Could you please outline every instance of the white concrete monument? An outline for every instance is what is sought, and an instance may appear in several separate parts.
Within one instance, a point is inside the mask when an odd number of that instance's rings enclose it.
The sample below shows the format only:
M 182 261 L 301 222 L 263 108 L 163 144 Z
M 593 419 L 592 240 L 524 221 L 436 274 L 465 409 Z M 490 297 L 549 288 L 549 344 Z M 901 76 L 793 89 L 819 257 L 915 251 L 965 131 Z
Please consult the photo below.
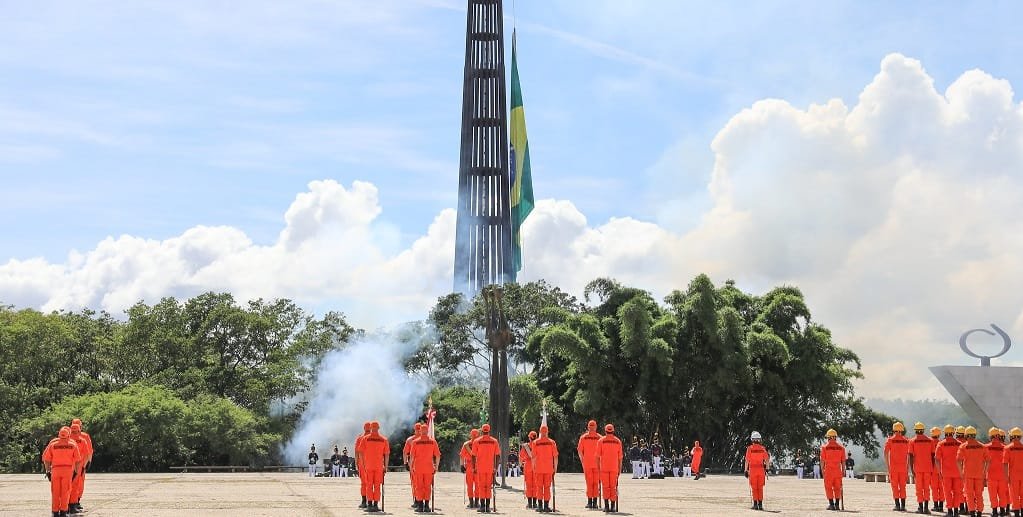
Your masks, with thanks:
M 992 324 L 993 332 L 986 329 L 973 329 L 966 332 L 959 338 L 960 346 L 967 355 L 981 359 L 981 366 L 938 366 L 930 367 L 931 371 L 981 430 L 994 426 L 1004 429 L 1023 425 L 1023 368 L 1015 367 L 990 367 L 990 360 L 1005 354 L 1011 346 L 1011 341 L 1008 335 L 996 325 Z M 977 355 L 967 345 L 967 337 L 974 332 L 982 332 L 993 336 L 1000 335 L 1003 341 L 1003 347 L 999 353 L 989 356 Z

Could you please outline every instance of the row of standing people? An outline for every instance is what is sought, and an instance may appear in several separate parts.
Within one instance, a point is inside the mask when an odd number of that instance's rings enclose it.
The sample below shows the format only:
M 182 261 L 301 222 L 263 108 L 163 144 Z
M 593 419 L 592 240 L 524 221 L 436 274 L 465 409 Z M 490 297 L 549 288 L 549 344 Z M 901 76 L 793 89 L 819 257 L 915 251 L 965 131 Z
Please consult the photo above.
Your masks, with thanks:
M 924 423 L 918 422 L 913 426 L 915 435 L 911 440 L 905 436 L 905 426 L 900 422 L 895 422 L 892 434 L 885 442 L 884 455 L 896 511 L 906 511 L 906 485 L 911 474 L 914 479 L 918 513 L 927 514 L 933 510 L 951 517 L 962 515 L 981 516 L 984 511 L 984 487 L 988 487 L 988 497 L 993 516 L 1007 516 L 1011 510 L 1016 517 L 1023 517 L 1023 431 L 1017 427 L 1009 430 L 1007 444 L 1005 431 L 995 427 L 988 429 L 989 443 L 978 442 L 976 428 L 950 425 L 930 428 L 930 436 L 926 436 Z
M 76 514 L 85 511 L 80 503 L 85 487 L 86 472 L 91 465 L 93 454 L 92 440 L 90 435 L 82 431 L 82 421 L 75 417 L 69 426 L 62 427 L 55 438 L 50 440 L 42 453 L 41 458 L 45 474 L 51 485 L 51 509 L 53 517 L 64 517 L 70 514 Z
M 843 485 L 845 460 L 847 456 L 846 448 L 837 440 L 837 432 L 833 429 L 828 429 L 825 435 L 826 441 L 820 449 L 818 457 L 823 473 L 825 495 L 828 500 L 828 510 L 839 510 L 844 506 Z M 770 454 L 764 446 L 760 432 L 754 431 L 750 436 L 751 443 L 744 454 L 743 471 L 749 482 L 753 510 L 763 510 L 764 489 L 771 460 Z
M 695 441 L 692 449 L 686 447 L 682 454 L 673 451 L 665 457 L 656 432 L 652 442 L 648 447 L 645 440 L 639 439 L 634 435 L 628 454 L 632 470 L 632 479 L 649 479 L 651 475 L 660 476 L 665 476 L 665 465 L 670 463 L 672 472 L 675 477 L 693 477 L 697 480 L 704 476 L 701 471 L 703 452 L 699 439 Z
M 329 459 L 329 463 L 331 467 L 331 477 L 348 477 L 353 461 L 349 454 L 346 446 L 339 453 L 339 446 L 334 444 L 333 453 Z M 309 468 L 308 473 L 310 477 L 316 477 L 319 473 L 319 464 L 320 458 L 317 452 L 314 444 L 313 444 L 308 455 L 308 462 Z

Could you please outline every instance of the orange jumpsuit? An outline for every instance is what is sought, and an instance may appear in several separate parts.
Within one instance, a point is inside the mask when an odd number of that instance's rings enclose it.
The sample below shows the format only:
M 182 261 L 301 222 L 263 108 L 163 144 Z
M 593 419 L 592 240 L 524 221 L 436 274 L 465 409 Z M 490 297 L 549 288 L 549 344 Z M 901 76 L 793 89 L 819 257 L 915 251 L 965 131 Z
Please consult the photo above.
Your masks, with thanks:
M 373 503 L 379 503 L 381 496 L 381 486 L 384 481 L 387 459 L 390 453 L 389 440 L 374 429 L 370 434 L 364 437 L 361 443 L 364 471 L 359 474 L 365 477 L 367 496 L 367 501 Z
M 940 441 L 937 447 L 936 454 L 936 458 L 942 480 L 944 499 L 949 509 L 953 509 L 957 507 L 962 503 L 961 499 L 962 495 L 962 482 L 957 465 L 957 457 L 960 444 L 954 437 L 946 435 L 946 438 Z
M 699 441 L 695 441 L 694 446 L 691 451 L 691 471 L 694 476 L 698 475 L 700 471 L 700 467 L 702 459 L 703 450 L 700 445 Z
M 823 473 L 824 484 L 826 496 L 829 500 L 835 500 L 842 499 L 842 483 L 844 475 L 844 464 L 846 457 L 846 450 L 836 439 L 830 438 L 826 444 L 821 448 L 820 457 Z
M 1005 448 L 1003 452 L 1003 464 L 1008 473 L 1009 499 L 1014 510 L 1023 509 L 1023 445 L 1018 438 L 1014 438 Z
M 922 434 L 917 434 L 909 443 L 909 456 L 911 460 L 915 481 L 915 485 L 916 499 L 919 504 L 926 503 L 931 500 L 930 494 L 932 483 L 934 444 L 932 439 Z
M 75 440 L 66 437 L 56 439 L 49 442 L 42 455 L 42 462 L 51 464 L 51 512 L 67 512 L 69 508 L 73 479 L 76 473 L 80 471 L 80 467 L 83 456 Z
M 745 455 L 745 460 L 748 465 L 749 479 L 753 501 L 763 502 L 764 494 L 763 488 L 766 481 L 766 468 L 770 460 L 769 452 L 759 443 L 753 443 L 747 447 Z
M 529 442 L 524 442 L 521 446 L 519 456 L 523 469 L 524 496 L 528 501 L 535 497 L 535 489 L 532 453 L 532 449 Z
M 896 432 L 886 440 L 884 448 L 885 457 L 888 464 L 889 481 L 890 481 L 893 498 L 901 500 L 906 498 L 906 486 L 908 479 L 908 458 L 910 442 L 903 434 Z
M 459 456 L 465 468 L 465 483 L 467 496 L 471 501 L 477 497 L 477 492 L 475 484 L 475 472 L 473 464 L 472 451 L 472 439 L 464 441 L 460 449 Z
M 81 430 L 82 424 L 80 419 L 76 418 L 71 421 L 72 431 L 74 426 L 77 425 L 81 436 L 86 440 L 88 447 L 88 454 L 82 451 L 83 456 L 82 461 L 83 465 L 79 473 L 79 482 L 80 486 L 76 497 L 74 494 L 70 502 L 78 504 L 84 492 L 85 479 L 87 468 L 91 463 L 94 452 L 93 443 L 89 434 Z
M 368 494 L 366 478 L 364 472 L 364 457 L 362 445 L 363 440 L 370 434 L 368 427 L 364 434 L 358 436 L 354 441 L 353 451 L 356 456 L 356 466 L 358 470 L 358 474 L 360 479 L 360 494 L 364 499 Z
M 537 492 L 537 498 L 545 502 L 551 500 L 551 487 L 556 470 L 556 466 L 558 455 L 557 443 L 542 433 L 532 444 L 534 456 L 534 476 Z
M 591 499 L 599 497 L 599 474 L 598 468 L 599 440 L 603 437 L 598 433 L 592 429 L 580 436 L 577 447 L 577 451 L 581 461 L 586 487 L 586 498 Z
M 439 464 L 441 454 L 437 442 L 423 432 L 411 445 L 410 460 L 411 470 L 414 474 L 413 488 L 417 491 L 413 494 L 416 501 L 426 501 L 431 499 L 434 477 L 436 471 L 435 464 Z
M 608 433 L 598 441 L 598 467 L 602 492 L 601 497 L 606 500 L 617 502 L 618 498 L 618 485 L 623 457 L 623 447 L 621 441 L 614 434 Z
M 967 509 L 971 512 L 983 512 L 984 508 L 983 495 L 988 461 L 987 452 L 983 444 L 973 438 L 967 438 L 965 442 L 961 445 L 957 454 L 957 460 L 961 466 L 963 472 Z
M 477 497 L 481 499 L 488 500 L 492 498 L 492 486 L 494 479 L 495 459 L 500 456 L 500 447 L 498 442 L 488 432 L 483 434 L 472 443 L 472 454 L 475 458 L 476 486 Z
M 93 453 L 91 442 L 78 430 L 73 425 L 70 436 L 72 441 L 76 442 L 82 457 L 83 466 L 86 460 L 90 459 Z M 70 497 L 70 503 L 78 504 L 84 492 L 85 473 L 83 467 L 72 482 Z
M 1001 508 L 1009 505 L 1008 486 L 1003 467 L 1003 460 L 1005 445 L 1000 438 L 993 438 L 986 446 L 985 445 L 988 459 L 987 480 L 989 498 L 992 508 Z
M 937 503 L 942 503 L 945 501 L 941 475 L 939 470 L 936 465 L 932 465 L 933 467 L 931 477 L 931 490 L 932 500 Z M 932 437 L 931 438 L 932 446 L 932 458 L 936 457 L 938 446 L 941 441 L 938 437 Z
M 415 494 L 417 493 L 416 486 L 417 479 L 414 473 L 415 469 L 411 461 L 411 448 L 414 441 L 421 435 L 417 425 L 416 431 L 410 436 L 406 440 L 403 447 L 403 459 L 408 466 L 409 476 L 411 488 L 413 494 L 413 498 L 416 499 Z

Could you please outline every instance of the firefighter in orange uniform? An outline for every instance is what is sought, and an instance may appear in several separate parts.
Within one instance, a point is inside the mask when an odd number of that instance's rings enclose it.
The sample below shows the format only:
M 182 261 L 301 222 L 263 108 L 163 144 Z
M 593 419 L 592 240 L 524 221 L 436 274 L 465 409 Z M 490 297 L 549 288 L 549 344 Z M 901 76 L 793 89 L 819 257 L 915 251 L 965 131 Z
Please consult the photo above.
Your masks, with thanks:
M 965 427 L 965 439 L 957 454 L 957 463 L 965 488 L 967 509 L 970 513 L 970 517 L 980 517 L 984 509 L 983 493 L 986 479 L 986 473 L 988 466 L 988 459 L 987 452 L 983 444 L 976 440 L 977 431 L 973 426 Z
M 884 456 L 889 476 L 889 480 L 895 504 L 894 511 L 905 511 L 906 487 L 908 475 L 908 460 L 910 441 L 904 436 L 905 428 L 901 422 L 894 422 L 893 427 L 893 433 L 886 441 L 884 448 Z
M 703 450 L 698 440 L 696 440 L 691 451 L 691 471 L 694 476 L 694 480 L 698 480 L 703 476 L 700 472 L 700 468 L 702 460 Z
M 960 492 L 958 495 L 959 509 L 959 514 L 965 514 L 967 511 L 965 495 L 965 483 L 961 477 Z M 960 446 L 965 442 L 965 426 L 957 426 L 955 429 L 955 438 Z
M 420 426 L 417 430 L 418 437 L 412 443 L 410 455 L 410 463 L 414 478 L 413 486 L 416 491 L 414 495 L 416 502 L 416 511 L 420 513 L 430 512 L 434 479 L 434 475 L 438 468 L 441 454 L 437 442 L 428 435 L 426 426 Z
M 558 466 L 558 451 L 556 442 L 548 437 L 548 426 L 541 425 L 539 429 L 539 436 L 532 444 L 534 459 L 534 477 L 538 492 L 537 496 L 543 506 L 537 510 L 547 514 L 552 511 L 550 506 L 551 488 Z
M 1008 484 L 1003 470 L 1004 442 L 1004 431 L 993 426 L 989 431 L 989 443 L 985 446 L 988 460 L 987 477 L 988 492 L 993 514 L 997 512 L 1003 515 L 1008 515 L 1009 498 L 1008 493 Z
M 416 489 L 416 478 L 413 471 L 413 466 L 410 459 L 411 449 L 412 444 L 421 434 L 421 430 L 424 425 L 417 421 L 414 425 L 414 430 L 413 434 L 409 436 L 404 444 L 402 454 L 403 458 L 403 462 L 408 470 L 412 494 L 413 494 L 413 502 L 411 506 L 415 509 L 417 506 L 417 500 L 415 499 Z
M 363 463 L 365 470 L 364 474 L 366 478 L 367 492 L 367 512 L 381 512 L 380 504 L 382 488 L 387 462 L 390 452 L 389 442 L 386 437 L 379 433 L 379 422 L 373 421 L 370 425 L 370 434 L 364 437 L 362 441 L 362 449 Z
M 77 444 L 82 457 L 82 466 L 71 487 L 69 507 L 69 513 L 80 513 L 84 511 L 80 504 L 80 500 L 84 490 L 84 477 L 85 464 L 90 461 L 93 453 L 90 442 L 82 435 L 80 424 L 73 424 L 70 428 L 70 439 Z
M 909 452 L 909 467 L 913 471 L 916 497 L 918 504 L 917 514 L 923 514 L 930 513 L 929 503 L 932 484 L 932 477 L 934 462 L 934 442 L 924 434 L 925 427 L 923 423 L 917 422 L 914 426 L 915 437 L 910 441 Z
M 51 484 L 51 509 L 53 517 L 62 517 L 67 515 L 72 489 L 72 484 L 79 475 L 83 458 L 76 441 L 71 439 L 71 431 L 69 427 L 62 427 L 59 431 L 57 438 L 50 441 L 44 450 L 41 458 L 46 475 Z
M 536 493 L 534 465 L 533 458 L 532 443 L 537 437 L 536 431 L 529 431 L 528 436 L 528 440 L 522 443 L 520 450 L 520 460 L 523 466 L 524 495 L 527 500 L 527 508 L 536 509 Z
M 932 499 L 934 502 L 933 509 L 939 512 L 944 512 L 944 494 L 941 473 L 936 463 L 938 446 L 941 441 L 941 429 L 933 426 L 930 430 L 930 435 L 935 462 L 931 477 L 931 487 Z
M 354 445 L 353 449 L 360 482 L 360 486 L 361 502 L 358 508 L 368 508 L 367 497 L 368 491 L 363 461 L 364 457 L 362 453 L 362 443 L 365 438 L 371 434 L 371 422 L 368 421 L 364 423 L 364 433 L 358 436 L 354 441 Z
M 479 504 L 478 513 L 489 513 L 491 509 L 492 490 L 496 465 L 501 456 L 500 444 L 490 434 L 491 426 L 484 423 L 481 427 L 481 435 L 473 442 L 472 453 L 474 460 L 474 470 L 476 474 L 476 488 Z
M 829 502 L 828 510 L 838 510 L 843 496 L 842 484 L 844 475 L 844 464 L 846 456 L 846 450 L 837 440 L 837 432 L 833 429 L 828 429 L 826 433 L 827 442 L 820 449 L 820 461 L 823 473 L 825 492 Z
M 72 493 L 71 503 L 69 503 L 69 511 L 74 512 L 85 512 L 80 502 L 82 496 L 84 492 L 85 479 L 86 473 L 90 468 L 94 453 L 93 444 L 90 435 L 82 430 L 82 421 L 78 418 L 74 418 L 71 422 L 72 436 L 74 439 L 74 426 L 78 426 L 80 438 L 85 440 L 87 448 L 80 451 L 83 453 L 82 466 L 78 478 L 78 489 Z
M 936 450 L 936 461 L 942 480 L 942 487 L 947 508 L 946 515 L 952 515 L 958 511 L 961 503 L 960 499 L 962 492 L 962 480 L 957 464 L 957 459 L 960 443 L 954 436 L 955 428 L 950 425 L 946 425 L 943 430 L 945 437 L 939 443 Z
M 469 500 L 468 508 L 478 508 L 476 487 L 475 482 L 475 471 L 473 467 L 472 447 L 472 443 L 479 435 L 479 430 L 474 428 L 470 433 L 470 438 L 462 444 L 459 454 L 461 465 L 461 469 L 465 476 L 466 495 Z
M 597 465 L 604 504 L 604 509 L 606 513 L 618 511 L 618 484 L 623 458 L 623 447 L 621 441 L 616 437 L 613 424 L 607 423 L 604 428 L 605 434 L 598 442 Z
M 590 509 L 596 509 L 599 496 L 598 488 L 599 484 L 599 474 L 597 462 L 597 457 L 599 452 L 598 443 L 602 437 L 597 431 L 597 424 L 595 420 L 590 420 L 587 425 L 587 432 L 582 434 L 578 441 L 577 450 L 581 463 L 585 480 L 587 503 L 585 508 Z
M 1015 517 L 1023 517 L 1023 444 L 1021 440 L 1023 432 L 1019 427 L 1014 427 L 1009 431 L 1010 442 L 1003 451 L 1003 470 L 1009 483 L 1009 498 Z
M 752 442 L 747 448 L 744 458 L 744 474 L 748 478 L 751 490 L 752 502 L 752 509 L 757 510 L 764 510 L 763 505 L 764 492 L 763 488 L 766 481 L 766 473 L 767 467 L 770 461 L 770 457 L 768 452 L 761 443 L 762 437 L 758 431 L 752 431 L 750 438 Z

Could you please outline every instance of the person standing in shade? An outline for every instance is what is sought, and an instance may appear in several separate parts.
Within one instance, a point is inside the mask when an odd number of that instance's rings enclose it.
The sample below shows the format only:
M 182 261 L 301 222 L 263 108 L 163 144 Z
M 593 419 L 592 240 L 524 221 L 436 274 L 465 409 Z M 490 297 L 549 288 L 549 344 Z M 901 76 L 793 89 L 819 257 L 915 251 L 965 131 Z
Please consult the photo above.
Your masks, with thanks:
M 618 512 L 618 485 L 623 457 L 622 442 L 615 436 L 614 425 L 609 423 L 604 426 L 605 435 L 598 442 L 598 453 L 597 457 L 599 474 L 605 513 Z
M 849 452 L 845 461 L 845 478 L 851 479 L 855 478 L 855 461 L 850 453 Z
M 750 436 L 751 443 L 745 452 L 743 469 L 744 475 L 748 478 L 751 492 L 752 504 L 752 509 L 757 510 L 763 510 L 764 488 L 766 480 L 767 467 L 770 462 L 770 456 L 765 447 L 761 444 L 762 438 L 761 434 L 757 431 L 753 431 Z
M 340 466 L 339 475 L 342 477 L 348 477 L 351 460 L 348 454 L 348 450 L 345 446 L 342 450 L 339 460 L 340 462 Z
M 821 479 L 821 471 L 820 460 L 818 455 L 814 455 L 811 460 L 812 466 L 813 475 L 813 479 Z
M 910 443 L 908 439 L 904 436 L 905 428 L 901 422 L 894 422 L 893 427 L 893 434 L 886 440 L 884 448 L 884 457 L 887 468 L 890 485 L 895 503 L 894 511 L 905 511 L 906 485 L 908 481 L 908 459 Z
M 333 453 L 330 458 L 331 468 L 332 466 L 331 477 L 340 477 L 341 465 L 341 456 L 337 445 L 335 444 L 333 448 Z
M 826 433 L 827 442 L 821 447 L 820 456 L 820 463 L 822 467 L 824 478 L 824 485 L 826 496 L 829 502 L 828 510 L 839 510 L 841 500 L 843 496 L 842 485 L 844 460 L 846 456 L 846 448 L 837 441 L 837 432 L 833 429 L 828 429 Z
M 315 445 L 313 444 L 310 449 L 308 456 L 308 461 L 309 467 L 308 471 L 309 477 L 315 477 L 318 472 L 318 468 L 319 456 L 315 449 Z
M 640 440 L 640 450 L 641 478 L 649 478 L 651 471 L 652 454 L 645 440 Z
M 918 421 L 914 426 L 915 437 L 910 441 L 908 464 L 910 470 L 913 474 L 916 497 L 918 504 L 917 514 L 924 514 L 930 513 L 929 503 L 931 499 L 930 494 L 932 483 L 934 456 L 934 447 L 932 439 L 924 435 L 925 425 Z
M 637 437 L 633 436 L 631 446 L 629 450 L 629 458 L 632 468 L 632 479 L 639 479 L 641 476 L 641 449 Z
M 795 458 L 795 465 L 796 475 L 797 479 L 802 479 L 804 475 L 805 463 L 801 455 L 798 451 Z
M 663 470 L 661 466 L 663 450 L 659 440 L 659 434 L 655 432 L 652 443 L 650 447 L 652 469 L 652 473 L 663 477 Z
M 686 446 L 682 461 L 683 465 L 683 476 L 686 478 L 692 477 L 692 457 L 691 450 Z

